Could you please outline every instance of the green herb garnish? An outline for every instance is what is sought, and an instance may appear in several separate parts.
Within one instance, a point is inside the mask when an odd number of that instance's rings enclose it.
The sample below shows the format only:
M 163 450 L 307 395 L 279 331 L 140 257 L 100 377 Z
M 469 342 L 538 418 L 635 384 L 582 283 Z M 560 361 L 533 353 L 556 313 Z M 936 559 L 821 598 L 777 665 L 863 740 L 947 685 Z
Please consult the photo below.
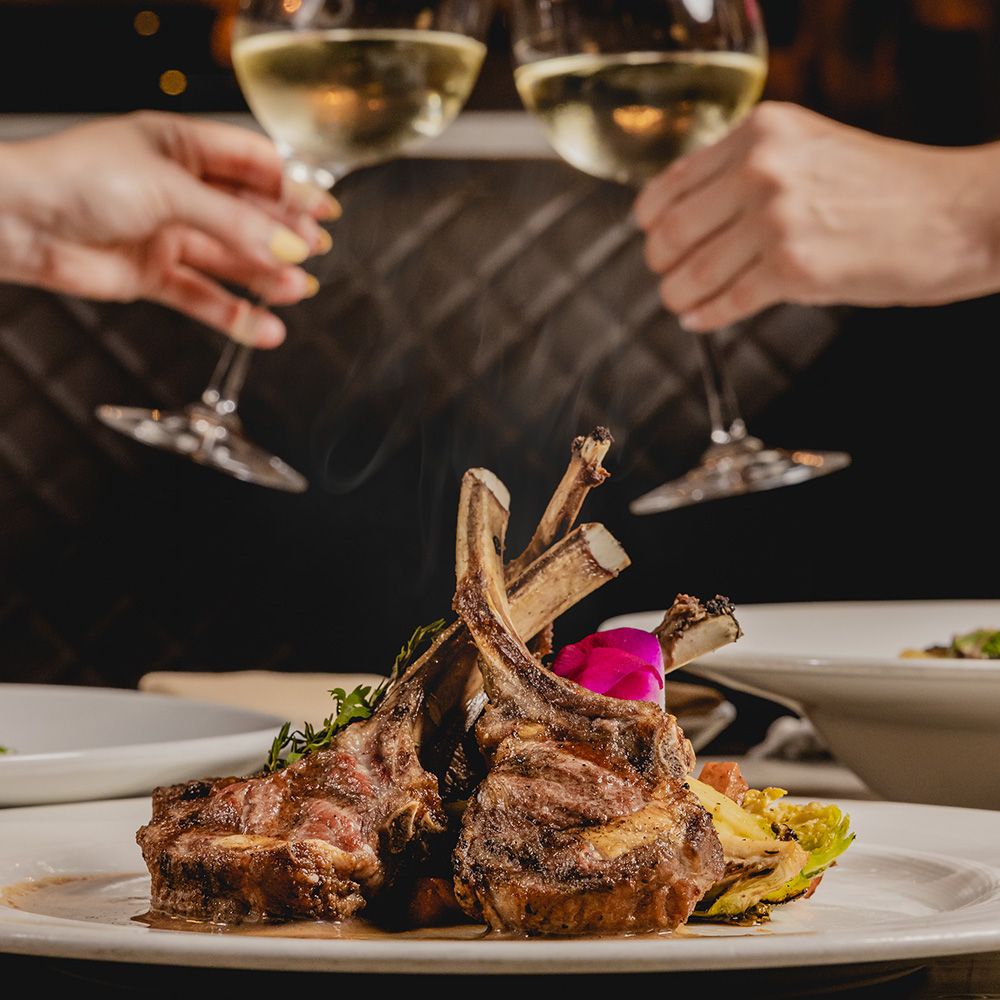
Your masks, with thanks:
M 11 751 L 8 748 L 4 746 L 0 745 L 0 754 L 5 754 Z
M 417 655 L 422 647 L 431 643 L 445 627 L 445 619 L 438 619 L 430 624 L 416 628 L 410 638 L 401 648 L 394 661 L 392 669 L 387 680 L 380 685 L 378 690 L 382 691 L 398 679 L 409 665 L 417 659 Z
M 291 722 L 284 723 L 272 744 L 263 768 L 265 773 L 273 773 L 313 752 L 328 748 L 336 735 L 353 722 L 369 718 L 392 686 L 417 657 L 420 650 L 431 642 L 445 627 L 445 619 L 439 619 L 429 625 L 418 627 L 397 654 L 389 675 L 374 689 L 368 685 L 361 685 L 348 693 L 341 687 L 329 691 L 336 707 L 319 728 L 305 722 L 301 730 L 291 731 Z

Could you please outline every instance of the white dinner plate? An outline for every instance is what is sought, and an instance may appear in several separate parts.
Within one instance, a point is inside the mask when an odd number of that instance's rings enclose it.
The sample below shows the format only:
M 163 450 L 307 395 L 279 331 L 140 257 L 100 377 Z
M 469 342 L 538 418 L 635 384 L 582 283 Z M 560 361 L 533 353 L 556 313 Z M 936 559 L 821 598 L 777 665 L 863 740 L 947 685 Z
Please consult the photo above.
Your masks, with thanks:
M 736 616 L 744 632 L 742 639 L 685 667 L 690 672 L 727 687 L 769 697 L 809 717 L 836 756 L 880 796 L 906 801 L 1000 809 L 1000 660 L 900 658 L 901 651 L 948 644 L 954 635 L 981 628 L 1000 628 L 1000 601 L 947 601 L 839 602 L 736 606 Z M 632 627 L 651 629 L 663 618 L 659 612 L 620 616 L 604 623 L 601 628 Z
M 0 755 L 0 806 L 69 802 L 149 793 L 154 787 L 214 774 L 245 774 L 261 765 L 282 718 L 266 713 L 129 690 L 56 685 L 0 684 L 0 744 L 11 751 Z
M 470 928 L 463 939 L 433 930 L 428 936 L 316 937 L 317 924 L 302 925 L 303 938 L 153 929 L 132 919 L 147 910 L 148 880 L 133 833 L 149 816 L 149 800 L 137 799 L 8 810 L 0 818 L 0 952 L 138 963 L 307 971 L 489 973 L 673 971 L 751 969 L 911 961 L 934 956 L 1000 950 L 1000 813 L 880 802 L 844 802 L 859 836 L 813 897 L 776 909 L 773 922 L 755 928 L 690 925 L 673 935 L 627 938 L 521 940 L 483 937 Z

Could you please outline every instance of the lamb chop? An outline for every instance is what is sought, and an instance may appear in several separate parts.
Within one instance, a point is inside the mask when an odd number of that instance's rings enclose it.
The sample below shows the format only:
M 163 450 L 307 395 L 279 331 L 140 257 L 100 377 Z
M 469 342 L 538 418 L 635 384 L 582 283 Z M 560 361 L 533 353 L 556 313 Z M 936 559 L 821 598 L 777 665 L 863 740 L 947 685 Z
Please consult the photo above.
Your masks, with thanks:
M 151 908 L 177 915 L 223 922 L 272 918 L 345 919 L 378 898 L 446 826 L 436 776 L 425 768 L 419 757 L 425 692 L 472 644 L 460 620 L 449 627 L 391 689 L 370 719 L 355 723 L 336 736 L 332 747 L 312 754 L 275 773 L 248 779 L 224 778 L 159 789 L 153 794 L 153 819 L 136 834 L 152 879 Z M 530 637 L 628 564 L 627 556 L 601 525 L 583 525 L 536 559 L 511 586 L 511 612 L 521 632 Z
M 498 479 L 486 470 L 470 470 L 464 477 L 459 512 L 455 606 L 477 644 L 488 705 L 476 729 L 491 768 L 466 811 L 454 859 L 456 896 L 465 913 L 494 929 L 530 934 L 634 933 L 677 928 L 725 870 L 722 849 L 711 818 L 685 784 L 695 758 L 675 719 L 649 703 L 616 700 L 591 692 L 544 669 L 527 649 L 509 607 L 504 585 L 502 547 L 508 516 L 508 493 Z

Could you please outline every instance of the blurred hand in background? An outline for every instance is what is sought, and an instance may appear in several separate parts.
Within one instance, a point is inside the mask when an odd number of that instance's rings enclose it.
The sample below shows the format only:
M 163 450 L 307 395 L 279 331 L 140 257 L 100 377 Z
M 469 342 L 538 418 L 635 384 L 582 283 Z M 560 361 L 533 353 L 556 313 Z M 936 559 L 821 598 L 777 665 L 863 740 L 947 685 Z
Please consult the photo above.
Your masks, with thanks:
M 285 338 L 284 324 L 271 312 L 224 286 L 235 285 L 268 304 L 292 304 L 318 291 L 316 279 L 298 266 L 311 255 L 330 249 L 330 236 L 317 222 L 339 217 L 340 207 L 326 192 L 283 184 L 281 159 L 269 139 L 246 129 L 173 114 L 142 112 L 82 125 L 43 139 L 0 146 L 0 280 L 36 285 L 59 292 L 106 300 L 148 299 L 176 309 L 246 344 L 273 348 Z
M 775 303 L 887 305 L 934 305 L 1000 291 L 1000 144 L 961 149 L 933 147 L 883 138 L 836 122 L 792 104 L 763 103 L 724 139 L 677 161 L 647 184 L 635 203 L 635 216 L 646 234 L 646 260 L 661 277 L 661 299 L 691 330 L 706 331 L 744 319 Z

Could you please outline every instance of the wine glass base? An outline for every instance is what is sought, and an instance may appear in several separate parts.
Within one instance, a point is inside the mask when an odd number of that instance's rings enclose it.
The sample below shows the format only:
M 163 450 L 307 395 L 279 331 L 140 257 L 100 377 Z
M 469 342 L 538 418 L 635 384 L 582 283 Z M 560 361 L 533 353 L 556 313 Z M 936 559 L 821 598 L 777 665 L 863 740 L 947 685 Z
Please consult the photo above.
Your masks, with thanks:
M 662 485 L 633 501 L 629 508 L 633 514 L 642 515 L 662 512 L 698 503 L 769 490 L 800 483 L 843 469 L 850 465 L 851 457 L 844 452 L 792 451 L 764 447 L 757 439 L 749 438 L 740 443 L 714 446 L 704 454 L 698 466 L 680 478 Z
M 279 458 L 253 444 L 244 436 L 240 422 L 235 416 L 220 414 L 207 407 L 196 404 L 179 411 L 166 412 L 155 409 L 106 405 L 97 408 L 96 415 L 104 424 L 145 444 L 177 453 L 243 481 L 289 492 L 304 492 L 308 486 L 307 479 Z

